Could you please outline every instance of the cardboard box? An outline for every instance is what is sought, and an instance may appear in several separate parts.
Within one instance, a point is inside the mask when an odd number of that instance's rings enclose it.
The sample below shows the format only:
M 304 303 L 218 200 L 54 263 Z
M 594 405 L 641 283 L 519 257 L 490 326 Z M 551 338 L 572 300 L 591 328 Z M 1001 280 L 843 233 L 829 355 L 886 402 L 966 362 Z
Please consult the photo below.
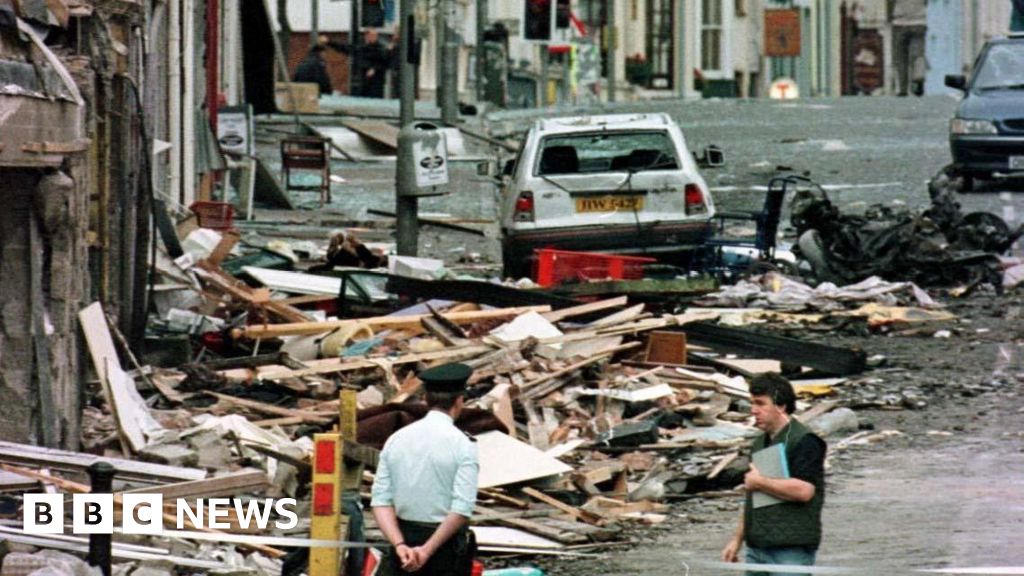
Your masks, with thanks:
M 275 102 L 278 108 L 282 112 L 315 113 L 319 113 L 319 86 L 315 83 L 275 83 Z M 293 109 L 291 97 L 289 94 L 289 86 L 294 94 L 295 104 L 295 109 Z

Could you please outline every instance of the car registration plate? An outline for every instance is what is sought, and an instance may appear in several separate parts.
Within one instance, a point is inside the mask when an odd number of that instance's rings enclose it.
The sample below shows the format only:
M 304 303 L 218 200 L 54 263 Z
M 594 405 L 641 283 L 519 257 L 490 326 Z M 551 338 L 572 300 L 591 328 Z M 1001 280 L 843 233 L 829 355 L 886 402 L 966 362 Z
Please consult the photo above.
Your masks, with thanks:
M 623 211 L 632 212 L 642 210 L 644 201 L 643 196 L 619 196 L 608 195 L 604 196 L 600 196 L 576 198 L 576 213 L 611 212 Z
M 1024 170 L 1024 156 L 1009 156 L 1009 168 L 1012 170 Z

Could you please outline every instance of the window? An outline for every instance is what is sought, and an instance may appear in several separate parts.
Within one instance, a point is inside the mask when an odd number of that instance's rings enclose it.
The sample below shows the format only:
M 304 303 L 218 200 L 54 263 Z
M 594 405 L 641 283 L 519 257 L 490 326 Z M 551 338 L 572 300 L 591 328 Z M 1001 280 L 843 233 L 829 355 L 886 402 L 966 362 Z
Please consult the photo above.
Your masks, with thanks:
M 1024 88 L 1024 43 L 992 44 L 974 77 L 972 88 L 978 90 L 1012 89 L 1017 90 Z
M 717 71 L 722 69 L 723 31 L 723 14 L 722 5 L 724 0 L 702 0 L 701 6 L 702 10 L 701 17 L 701 71 Z
M 673 0 L 648 0 L 647 7 L 647 17 L 646 62 L 649 66 L 649 82 L 651 88 L 671 88 L 674 64 L 675 48 Z
M 618 171 L 674 170 L 678 168 L 674 144 L 665 131 L 638 131 L 634 132 L 613 132 L 587 133 L 548 137 L 543 140 L 539 157 L 538 175 L 572 174 Z

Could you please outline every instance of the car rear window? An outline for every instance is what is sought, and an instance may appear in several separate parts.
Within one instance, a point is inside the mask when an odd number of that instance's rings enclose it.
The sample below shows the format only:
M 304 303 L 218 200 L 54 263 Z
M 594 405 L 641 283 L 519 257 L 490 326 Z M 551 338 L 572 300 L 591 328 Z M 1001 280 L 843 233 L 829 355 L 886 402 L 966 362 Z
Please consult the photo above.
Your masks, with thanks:
M 991 45 L 986 55 L 975 74 L 973 85 L 974 90 L 1018 89 L 1024 89 L 1024 43 L 1009 42 Z
M 624 171 L 664 170 L 677 169 L 679 165 L 673 142 L 666 131 L 632 131 L 628 132 L 608 132 L 575 134 L 545 137 L 542 141 L 537 170 L 537 175 L 550 175 Z

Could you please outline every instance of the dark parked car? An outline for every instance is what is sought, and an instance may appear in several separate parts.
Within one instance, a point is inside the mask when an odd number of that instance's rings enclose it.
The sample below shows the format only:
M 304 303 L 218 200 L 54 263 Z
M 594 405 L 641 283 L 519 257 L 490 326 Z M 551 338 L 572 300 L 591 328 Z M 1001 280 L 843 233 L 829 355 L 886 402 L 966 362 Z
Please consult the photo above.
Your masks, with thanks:
M 963 191 L 973 190 L 976 179 L 988 178 L 997 173 L 1024 176 L 1024 34 L 990 40 L 980 52 L 969 80 L 964 75 L 949 75 L 944 79 L 947 86 L 964 91 L 965 95 L 950 125 L 950 143 L 954 168 L 963 178 Z

